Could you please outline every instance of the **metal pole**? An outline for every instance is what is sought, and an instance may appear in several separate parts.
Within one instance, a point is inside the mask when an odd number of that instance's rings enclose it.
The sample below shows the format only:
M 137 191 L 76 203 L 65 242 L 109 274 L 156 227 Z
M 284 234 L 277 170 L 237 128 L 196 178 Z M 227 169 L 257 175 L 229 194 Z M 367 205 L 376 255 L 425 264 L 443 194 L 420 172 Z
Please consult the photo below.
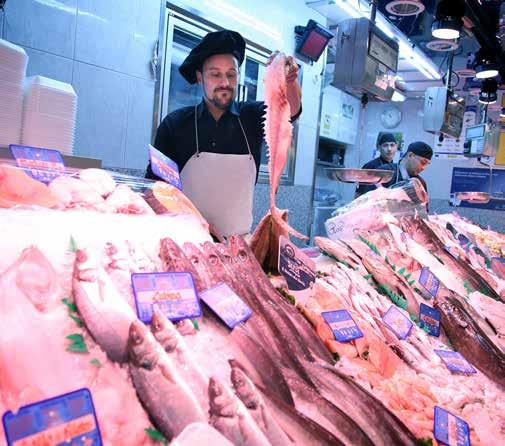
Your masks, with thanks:
M 370 14 L 370 21 L 373 23 L 375 23 L 377 11 L 378 4 L 378 0 L 370 0 L 371 9 Z
M 449 91 L 451 88 L 451 80 L 453 68 L 454 51 L 451 51 L 448 57 L 448 64 L 446 78 L 446 86 Z

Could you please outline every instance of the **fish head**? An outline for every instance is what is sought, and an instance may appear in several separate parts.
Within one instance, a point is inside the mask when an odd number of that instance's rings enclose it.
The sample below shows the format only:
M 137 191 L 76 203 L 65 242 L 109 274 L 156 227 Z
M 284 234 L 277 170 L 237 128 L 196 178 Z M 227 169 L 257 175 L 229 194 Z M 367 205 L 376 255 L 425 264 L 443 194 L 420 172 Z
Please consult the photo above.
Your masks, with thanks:
M 259 395 L 251 380 L 250 380 L 242 370 L 237 367 L 232 367 L 231 372 L 231 381 L 234 388 L 237 394 L 241 400 L 248 409 L 257 409 L 260 404 L 260 400 Z
M 150 370 L 157 364 L 158 356 L 156 349 L 156 344 L 150 336 L 150 334 L 146 326 L 140 320 L 136 320 L 130 325 L 128 343 L 128 351 L 131 362 L 138 367 L 144 368 Z
M 156 308 L 154 308 L 153 314 L 150 327 L 151 327 L 151 331 L 158 342 L 159 342 L 166 352 L 170 353 L 170 352 L 174 351 L 177 346 L 178 342 L 177 334 L 174 326 L 160 310 Z
M 217 379 L 210 376 L 208 389 L 209 403 L 209 412 L 211 415 L 215 415 L 223 417 L 232 417 L 237 414 L 238 406 L 237 402 L 232 393 Z

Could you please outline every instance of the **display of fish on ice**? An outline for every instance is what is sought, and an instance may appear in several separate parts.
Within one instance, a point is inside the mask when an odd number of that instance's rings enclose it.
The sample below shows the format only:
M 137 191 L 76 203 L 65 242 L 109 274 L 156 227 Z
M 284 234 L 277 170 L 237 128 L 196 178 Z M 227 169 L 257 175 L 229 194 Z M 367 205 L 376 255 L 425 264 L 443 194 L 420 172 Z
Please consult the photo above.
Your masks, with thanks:
M 287 161 L 292 138 L 291 110 L 287 99 L 286 68 L 286 56 L 279 52 L 267 67 L 264 82 L 266 113 L 264 128 L 265 132 L 265 138 L 268 148 L 268 164 L 270 184 L 270 194 L 269 198 L 270 210 L 258 225 L 254 232 L 251 242 L 251 246 L 255 255 L 264 268 L 270 270 L 277 270 L 277 264 L 279 236 L 291 234 L 298 238 L 303 239 L 308 239 L 287 224 L 287 211 L 278 209 L 275 202 L 275 198 L 283 171 Z

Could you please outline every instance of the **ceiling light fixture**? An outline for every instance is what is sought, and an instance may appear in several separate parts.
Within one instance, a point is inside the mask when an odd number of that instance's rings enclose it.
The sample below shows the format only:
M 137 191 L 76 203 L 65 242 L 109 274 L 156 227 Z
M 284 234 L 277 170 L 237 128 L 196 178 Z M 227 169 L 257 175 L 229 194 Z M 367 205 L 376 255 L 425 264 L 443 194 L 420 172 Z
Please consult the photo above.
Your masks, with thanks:
M 488 78 L 483 80 L 480 93 L 479 94 L 479 102 L 483 104 L 494 104 L 497 100 L 497 93 L 498 85 L 496 80 Z
M 479 79 L 484 79 L 496 77 L 499 73 L 498 68 L 494 54 L 490 51 L 482 48 L 476 53 L 476 61 L 475 65 L 476 77 Z
M 463 25 L 462 17 L 465 15 L 465 4 L 463 0 L 441 0 L 437 7 L 436 12 L 435 19 L 432 25 L 432 35 L 439 39 L 456 39 L 460 37 L 460 32 Z

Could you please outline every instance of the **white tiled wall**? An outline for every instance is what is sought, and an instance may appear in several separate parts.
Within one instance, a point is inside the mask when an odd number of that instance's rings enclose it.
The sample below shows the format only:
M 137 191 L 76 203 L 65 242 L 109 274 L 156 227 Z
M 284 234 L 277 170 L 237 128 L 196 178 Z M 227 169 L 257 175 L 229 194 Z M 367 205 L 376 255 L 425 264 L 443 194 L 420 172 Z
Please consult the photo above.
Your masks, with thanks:
M 72 84 L 78 95 L 78 108 L 75 150 L 77 155 L 102 159 L 104 166 L 144 169 L 146 165 L 146 146 L 151 141 L 155 83 L 151 74 L 150 61 L 155 43 L 158 38 L 160 11 L 165 2 L 160 0 L 11 0 L 6 3 L 4 16 L 0 11 L 0 36 L 25 48 L 29 57 L 27 76 L 38 74 Z

